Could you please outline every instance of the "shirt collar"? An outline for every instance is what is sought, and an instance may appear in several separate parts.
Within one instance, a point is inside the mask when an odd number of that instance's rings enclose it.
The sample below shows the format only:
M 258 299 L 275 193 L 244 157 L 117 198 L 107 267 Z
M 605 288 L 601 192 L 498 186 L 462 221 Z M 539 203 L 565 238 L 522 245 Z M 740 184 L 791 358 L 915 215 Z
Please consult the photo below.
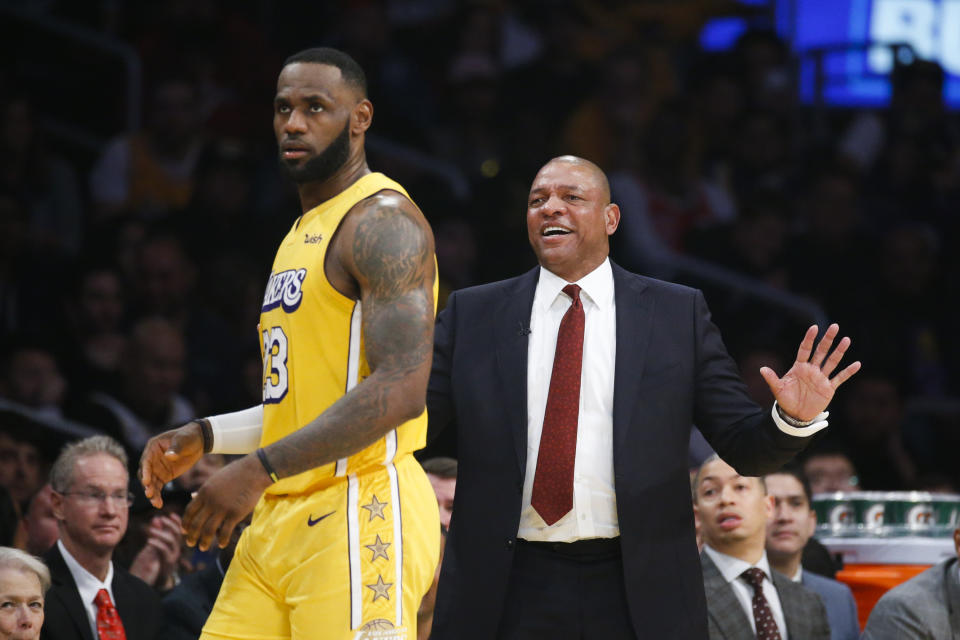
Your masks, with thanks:
M 113 601 L 113 596 L 111 587 L 114 570 L 111 561 L 105 581 L 101 582 L 98 578 L 84 568 L 79 563 L 69 552 L 61 540 L 57 540 L 57 545 L 72 576 L 82 599 L 86 605 L 93 602 L 100 589 L 107 589 Z
M 601 309 L 606 308 L 614 303 L 614 286 L 612 268 L 607 257 L 598 267 L 574 283 L 581 287 L 582 299 Z M 546 310 L 554 303 L 564 287 L 570 283 L 541 266 L 536 298 L 541 309 Z
M 762 570 L 767 580 L 772 581 L 772 576 L 768 560 L 765 551 L 759 561 L 753 565 L 745 561 L 712 549 L 709 545 L 704 544 L 703 550 L 707 553 L 716 566 L 727 583 L 731 583 L 740 576 L 743 572 L 752 567 L 758 568 Z

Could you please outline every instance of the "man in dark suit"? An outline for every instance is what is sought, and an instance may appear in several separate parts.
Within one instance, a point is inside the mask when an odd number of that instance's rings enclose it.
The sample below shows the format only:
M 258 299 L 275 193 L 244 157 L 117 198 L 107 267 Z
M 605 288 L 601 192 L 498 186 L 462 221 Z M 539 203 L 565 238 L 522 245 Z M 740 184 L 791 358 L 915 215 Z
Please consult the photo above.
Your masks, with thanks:
M 46 595 L 46 617 L 40 640 L 153 640 L 159 638 L 161 611 L 159 599 L 149 586 L 112 562 L 113 551 L 126 531 L 132 496 L 128 488 L 127 458 L 121 444 L 106 436 L 95 436 L 70 444 L 64 449 L 51 469 L 50 478 L 54 516 L 58 522 L 60 540 L 43 556 L 51 573 L 53 585 Z
M 826 608 L 831 634 L 831 640 L 859 640 L 860 632 L 856 604 L 852 592 L 848 586 L 835 580 L 818 575 L 801 565 L 804 551 L 816 528 L 816 514 L 811 505 L 812 492 L 808 481 L 796 468 L 789 467 L 764 477 L 768 494 L 773 502 L 773 517 L 768 523 L 766 538 L 766 550 L 773 569 L 821 596 Z
M 813 352 L 816 327 L 809 328 L 792 369 L 782 378 L 766 367 L 762 371 L 780 406 L 766 412 L 750 400 L 699 291 L 628 273 L 608 261 L 609 238 L 621 219 L 602 171 L 590 162 L 566 155 L 545 164 L 534 180 L 527 205 L 527 229 L 541 267 L 514 279 L 455 292 L 438 318 L 427 406 L 432 432 L 456 422 L 459 463 L 457 493 L 438 593 L 434 639 L 649 637 L 702 639 L 706 634 L 706 607 L 694 533 L 687 462 L 690 426 L 695 423 L 714 449 L 745 473 L 758 474 L 775 470 L 804 447 L 810 435 L 826 425 L 822 413 L 837 387 L 858 369 L 856 362 L 830 378 L 850 342 L 845 337 L 827 357 L 839 329 L 833 324 Z
M 780 640 L 784 638 L 811 640 L 829 640 L 830 632 L 826 610 L 819 596 L 771 568 L 765 550 L 767 524 L 773 515 L 773 499 L 766 494 L 764 482 L 759 478 L 742 476 L 719 457 L 713 456 L 701 466 L 694 483 L 694 505 L 704 543 L 701 559 L 707 604 L 709 640 Z

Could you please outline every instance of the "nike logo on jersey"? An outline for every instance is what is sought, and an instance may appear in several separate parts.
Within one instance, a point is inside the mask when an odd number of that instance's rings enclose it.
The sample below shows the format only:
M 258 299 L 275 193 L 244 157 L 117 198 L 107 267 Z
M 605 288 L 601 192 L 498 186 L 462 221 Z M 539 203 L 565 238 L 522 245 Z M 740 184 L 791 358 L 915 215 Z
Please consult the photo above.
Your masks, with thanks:
M 308 515 L 308 520 L 307 524 L 311 527 L 333 514 L 336 511 L 331 511 L 331 512 L 319 517 L 315 519 Z
M 282 305 L 284 311 L 289 313 L 295 311 L 300 305 L 302 298 L 302 285 L 307 275 L 307 270 L 303 268 L 287 270 L 277 273 L 272 273 L 267 284 L 262 306 L 262 313 Z

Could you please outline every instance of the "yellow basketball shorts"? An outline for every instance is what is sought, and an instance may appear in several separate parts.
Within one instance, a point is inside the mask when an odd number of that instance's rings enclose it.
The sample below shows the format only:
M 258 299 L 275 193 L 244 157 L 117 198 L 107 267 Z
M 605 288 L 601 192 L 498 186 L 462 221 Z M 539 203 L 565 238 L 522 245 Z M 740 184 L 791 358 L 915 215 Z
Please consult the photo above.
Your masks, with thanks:
M 313 493 L 293 496 L 263 496 L 256 507 L 251 525 L 243 532 L 213 610 L 204 627 L 201 640 L 275 640 L 338 639 L 416 640 L 416 616 L 422 598 L 431 586 L 439 556 L 440 528 L 437 501 L 426 475 L 414 457 L 407 454 L 392 464 L 357 475 L 350 475 L 330 487 Z

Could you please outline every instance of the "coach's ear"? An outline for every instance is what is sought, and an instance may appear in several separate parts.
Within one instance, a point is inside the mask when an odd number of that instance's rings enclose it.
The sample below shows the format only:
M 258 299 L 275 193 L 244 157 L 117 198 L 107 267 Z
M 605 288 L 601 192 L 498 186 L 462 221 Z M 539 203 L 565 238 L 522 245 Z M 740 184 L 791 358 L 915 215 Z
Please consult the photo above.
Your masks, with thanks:
M 356 135 L 363 134 L 369 128 L 372 123 L 373 113 L 373 105 L 369 99 L 364 98 L 356 104 L 351 115 L 351 134 Z

